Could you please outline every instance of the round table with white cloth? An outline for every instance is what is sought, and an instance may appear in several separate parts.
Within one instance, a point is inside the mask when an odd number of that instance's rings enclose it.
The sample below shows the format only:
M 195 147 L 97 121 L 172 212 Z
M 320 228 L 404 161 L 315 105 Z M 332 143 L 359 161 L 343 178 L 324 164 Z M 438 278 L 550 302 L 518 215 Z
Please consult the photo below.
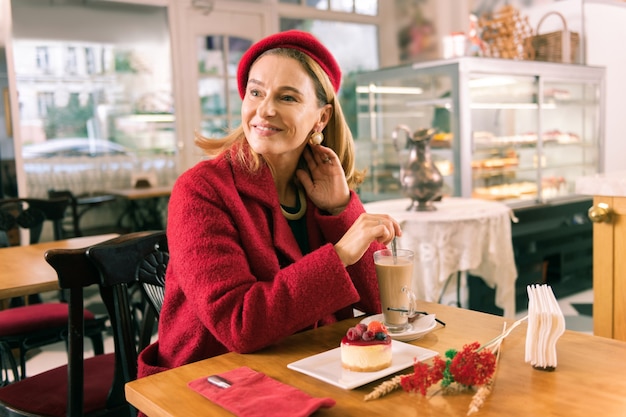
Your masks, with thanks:
M 517 276 L 511 236 L 511 221 L 515 219 L 511 208 L 501 203 L 477 199 L 448 197 L 434 203 L 437 210 L 428 212 L 406 211 L 410 204 L 410 199 L 385 200 L 363 204 L 367 212 L 389 214 L 400 223 L 403 235 L 397 239 L 397 248 L 412 249 L 415 254 L 415 264 L 413 274 L 413 290 L 419 300 L 438 302 L 449 278 L 454 274 L 463 271 L 482 278 L 490 288 L 495 288 L 495 305 L 503 309 L 505 317 L 511 318 L 515 316 L 515 283 Z

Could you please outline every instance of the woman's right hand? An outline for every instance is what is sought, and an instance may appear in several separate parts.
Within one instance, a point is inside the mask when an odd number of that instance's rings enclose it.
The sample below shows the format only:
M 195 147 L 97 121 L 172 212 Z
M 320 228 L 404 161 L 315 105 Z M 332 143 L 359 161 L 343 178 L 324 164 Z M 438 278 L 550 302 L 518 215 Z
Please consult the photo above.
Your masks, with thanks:
M 379 214 L 363 213 L 359 217 L 353 224 L 339 241 L 335 245 L 335 250 L 345 266 L 351 265 L 360 260 L 373 241 L 377 241 L 386 245 L 390 243 L 394 237 L 402 235 L 401 228 L 397 221 L 388 215 L 384 214 Z

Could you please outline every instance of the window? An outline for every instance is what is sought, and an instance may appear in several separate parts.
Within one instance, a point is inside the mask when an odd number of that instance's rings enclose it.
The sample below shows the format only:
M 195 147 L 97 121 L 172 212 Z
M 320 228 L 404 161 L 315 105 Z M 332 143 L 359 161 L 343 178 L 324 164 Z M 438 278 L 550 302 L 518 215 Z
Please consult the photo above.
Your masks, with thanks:
M 50 71 L 50 65 L 48 52 L 48 48 L 44 46 L 36 47 L 36 58 L 37 68 L 41 70 L 46 73 Z
M 348 13 L 354 12 L 354 1 L 352 0 L 330 0 L 330 10 L 337 11 L 346 12 L 350 12 Z
M 339 93 L 340 102 L 348 124 L 353 132 L 356 132 L 357 125 L 356 114 L 356 97 L 354 91 L 354 75 L 359 72 L 375 70 L 379 68 L 379 58 L 377 37 L 378 33 L 377 26 L 373 24 L 367 24 L 351 23 L 335 21 L 294 19 L 281 18 L 280 25 L 281 31 L 292 29 L 298 29 L 310 32 L 318 38 L 334 55 L 343 73 L 342 86 Z
M 239 124 L 241 101 L 238 92 L 236 77 L 237 67 L 242 55 L 252 44 L 251 40 L 242 38 L 217 35 L 197 37 L 198 81 L 198 90 L 202 121 L 202 135 L 209 137 L 220 137 L 228 130 Z
M 298 5 L 324 10 L 350 13 L 374 16 L 378 15 L 378 0 L 280 0 L 280 3 Z
M 280 30 L 284 31 L 292 29 L 304 30 L 313 34 L 331 51 L 337 60 L 345 77 L 349 72 L 374 70 L 379 68 L 377 33 L 378 33 L 376 25 L 322 20 L 295 19 L 281 18 L 280 23 Z
M 85 63 L 87 74 L 94 74 L 98 71 L 96 71 L 96 67 L 94 49 L 91 47 L 86 47 L 85 50 Z
M 48 113 L 48 109 L 54 107 L 54 93 L 50 92 L 39 92 L 37 95 L 38 113 L 40 117 L 46 117 Z
M 68 74 L 73 75 L 77 73 L 77 63 L 76 48 L 72 46 L 71 46 L 67 48 L 65 68 L 65 72 Z
M 172 90 L 170 49 L 167 9 L 163 7 L 110 2 L 105 6 L 94 2 L 60 1 L 50 2 L 12 0 L 12 21 L 16 29 L 13 39 L 13 52 L 22 65 L 15 65 L 15 82 L 19 92 L 20 110 L 19 130 L 22 150 L 32 146 L 47 147 L 54 138 L 62 141 L 100 139 L 129 150 L 113 158 L 103 155 L 86 159 L 76 155 L 71 158 L 59 151 L 48 158 L 28 157 L 28 162 L 23 165 L 28 196 L 45 197 L 49 188 L 71 189 L 76 195 L 98 189 L 125 188 L 131 185 L 132 174 L 137 170 L 156 173 L 157 185 L 170 184 L 176 178 L 177 148 Z M 67 24 L 69 17 L 84 24 L 79 27 Z

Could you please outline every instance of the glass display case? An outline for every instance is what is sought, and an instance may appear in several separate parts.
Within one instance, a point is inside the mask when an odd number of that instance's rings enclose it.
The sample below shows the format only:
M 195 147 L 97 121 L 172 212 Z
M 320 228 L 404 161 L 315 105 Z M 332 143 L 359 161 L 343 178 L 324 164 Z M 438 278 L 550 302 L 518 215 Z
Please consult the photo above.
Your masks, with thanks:
M 359 191 L 364 202 L 402 197 L 398 169 L 405 154 L 402 142 L 393 145 L 393 131 L 402 125 L 412 131 L 427 127 L 438 128 L 430 143 L 432 158 L 444 178 L 443 195 L 481 198 L 505 202 L 515 208 L 574 198 L 576 178 L 603 171 L 603 138 L 604 68 L 565 64 L 468 57 L 457 58 L 383 69 L 357 75 L 358 130 L 356 134 L 357 168 L 367 169 L 367 176 Z

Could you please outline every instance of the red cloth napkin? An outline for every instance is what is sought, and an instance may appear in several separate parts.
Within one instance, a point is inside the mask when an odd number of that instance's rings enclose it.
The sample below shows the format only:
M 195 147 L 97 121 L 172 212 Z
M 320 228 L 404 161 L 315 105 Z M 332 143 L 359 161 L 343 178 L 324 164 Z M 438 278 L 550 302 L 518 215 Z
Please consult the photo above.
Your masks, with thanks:
M 231 388 L 220 388 L 208 382 L 206 376 L 187 383 L 190 388 L 239 417 L 265 417 L 270 409 L 273 417 L 283 416 L 288 417 L 304 417 L 309 416 L 321 407 L 331 407 L 335 405 L 335 400 L 331 398 L 315 398 L 295 387 L 282 383 L 263 374 L 246 367 L 242 367 L 220 374 L 220 375 L 231 383 Z

